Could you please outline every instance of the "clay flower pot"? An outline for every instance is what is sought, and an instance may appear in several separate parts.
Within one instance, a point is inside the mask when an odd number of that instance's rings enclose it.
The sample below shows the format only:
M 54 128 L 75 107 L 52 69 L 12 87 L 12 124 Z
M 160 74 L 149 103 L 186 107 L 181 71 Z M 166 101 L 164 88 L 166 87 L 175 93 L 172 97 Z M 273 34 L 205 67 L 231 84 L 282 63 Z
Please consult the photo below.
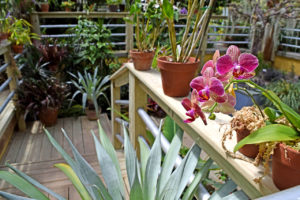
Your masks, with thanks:
M 281 190 L 289 188 L 298 185 L 300 185 L 300 152 L 293 149 L 282 143 L 278 145 L 274 151 L 272 162 L 272 177 L 275 185 Z
M 65 12 L 71 12 L 71 8 L 69 7 L 65 7 Z
M 173 62 L 167 60 L 167 57 L 161 57 L 157 59 L 157 63 L 161 73 L 163 90 L 166 95 L 173 97 L 183 97 L 188 95 L 190 91 L 190 85 L 189 87 L 190 82 L 195 76 L 195 74 L 200 65 L 200 61 L 195 62 L 195 58 L 191 57 L 187 63 L 183 63 Z
M 12 44 L 12 48 L 14 52 L 14 53 L 18 54 L 23 52 L 23 45 L 18 45 L 14 44 L 13 46 Z
M 85 111 L 86 115 L 89 121 L 90 120 L 91 121 L 98 120 L 99 118 L 96 113 L 96 111 L 97 110 L 93 109 L 86 108 Z M 101 113 L 101 109 L 100 106 L 98 112 Z
M 55 124 L 56 124 L 57 119 L 58 115 L 58 112 L 59 108 L 58 108 L 44 107 L 46 108 L 42 108 L 39 114 L 39 118 L 42 123 L 46 126 L 51 126 Z
M 9 33 L 0 33 L 0 41 L 5 40 L 9 38 Z
M 248 145 L 244 145 L 241 149 L 240 147 L 239 152 L 246 156 L 250 158 L 255 158 L 257 155 L 259 151 L 259 146 L 254 144 L 246 144 Z M 236 131 L 237 135 L 237 143 L 250 134 L 250 131 L 246 129 L 244 129 L 240 131 Z
M 49 12 L 49 4 L 47 3 L 42 3 L 41 6 L 41 11 L 44 12 Z
M 136 70 L 144 71 L 149 70 L 151 69 L 152 63 L 155 53 L 154 51 L 148 52 L 140 52 L 136 50 L 130 50 L 130 55 L 133 61 L 134 66 Z

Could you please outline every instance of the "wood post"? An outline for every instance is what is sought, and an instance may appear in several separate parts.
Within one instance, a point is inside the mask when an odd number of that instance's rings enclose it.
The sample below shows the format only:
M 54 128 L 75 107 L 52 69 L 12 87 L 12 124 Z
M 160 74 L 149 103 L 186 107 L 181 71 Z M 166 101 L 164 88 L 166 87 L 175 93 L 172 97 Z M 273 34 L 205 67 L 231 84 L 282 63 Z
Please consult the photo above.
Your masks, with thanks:
M 131 73 L 129 73 L 129 120 L 130 118 L 129 130 L 130 138 L 131 142 L 137 153 L 138 156 L 139 154 L 138 141 L 138 136 L 140 135 L 145 137 L 146 139 L 146 126 L 143 121 L 140 117 L 137 111 L 138 108 L 142 108 L 146 109 L 147 101 L 147 93 L 140 87 L 140 83 L 138 79 Z
M 6 71 L 8 78 L 11 78 L 11 80 L 9 84 L 9 87 L 10 91 L 14 91 L 16 90 L 18 85 L 18 81 L 21 77 L 21 74 L 19 69 L 18 68 L 12 55 L 11 52 L 10 48 L 9 47 L 7 51 L 4 55 L 5 62 L 9 64 L 6 70 Z M 16 102 L 18 98 L 16 94 L 15 94 L 13 98 L 13 101 L 16 107 L 16 115 L 18 123 L 18 127 L 20 131 L 25 131 L 26 129 L 26 125 L 25 121 L 24 116 L 18 107 L 16 106 Z
M 121 134 L 120 124 L 115 120 L 116 116 L 116 112 L 121 112 L 120 105 L 116 104 L 115 101 L 120 99 L 120 87 L 115 86 L 115 83 L 112 79 L 111 84 L 111 120 L 112 136 L 113 144 L 115 148 L 115 149 L 119 149 L 123 146 L 122 145 L 118 139 L 116 137 L 117 134 Z
M 41 35 L 40 27 L 40 23 L 38 14 L 37 13 L 33 13 L 30 15 L 31 25 L 32 23 L 32 28 L 33 32 L 39 35 Z
M 133 25 L 132 23 L 126 22 L 126 39 L 125 37 L 126 45 L 126 52 L 129 53 L 129 50 L 133 49 L 134 45 L 134 39 L 133 35 L 134 37 Z M 130 16 L 130 20 L 133 20 L 132 16 Z

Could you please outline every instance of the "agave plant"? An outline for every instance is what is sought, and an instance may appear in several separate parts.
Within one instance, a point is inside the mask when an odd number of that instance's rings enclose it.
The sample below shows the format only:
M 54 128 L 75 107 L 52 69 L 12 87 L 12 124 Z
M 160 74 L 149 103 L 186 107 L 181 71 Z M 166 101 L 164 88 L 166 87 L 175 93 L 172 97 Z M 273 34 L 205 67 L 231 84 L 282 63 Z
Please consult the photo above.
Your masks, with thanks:
M 173 139 L 169 150 L 165 156 L 162 166 L 161 163 L 162 152 L 161 151 L 160 136 L 157 137 L 151 149 L 144 143 L 142 139 L 139 139 L 140 151 L 141 156 L 139 162 L 134 149 L 127 134 L 126 126 L 123 126 L 125 140 L 124 144 L 128 181 L 130 185 L 130 199 L 134 200 L 147 199 L 151 200 L 170 199 L 192 199 L 198 185 L 207 173 L 212 162 L 212 160 L 207 161 L 202 168 L 196 175 L 191 184 L 187 187 L 189 180 L 197 165 L 201 149 L 196 144 L 191 148 L 179 166 L 174 170 L 174 166 L 181 144 L 183 132 L 178 130 Z M 125 186 L 121 174 L 120 165 L 117 158 L 116 151 L 98 121 L 100 142 L 93 131 L 91 131 L 93 136 L 100 168 L 104 179 L 104 183 L 94 170 L 83 157 L 74 146 L 64 130 L 62 129 L 63 134 L 71 147 L 74 159 L 69 155 L 63 149 L 45 128 L 44 129 L 51 143 L 63 157 L 67 164 L 60 163 L 55 165 L 65 173 L 71 181 L 82 199 L 97 199 L 114 200 L 125 199 Z M 43 191 L 60 200 L 64 200 L 65 198 L 47 188 L 9 164 L 5 164 L 14 172 L 6 171 L 0 171 L 0 178 L 3 179 L 13 185 L 33 199 L 49 199 L 41 192 Z M 8 199 L 29 199 L 27 198 L 0 191 L 1 196 Z
M 77 90 L 73 95 L 71 101 L 71 103 L 78 94 L 82 94 L 82 105 L 83 109 L 85 109 L 87 102 L 89 107 L 93 106 L 96 111 L 97 115 L 99 114 L 99 110 L 98 103 L 97 101 L 100 96 L 103 96 L 107 101 L 109 105 L 109 101 L 107 97 L 104 92 L 109 86 L 110 85 L 106 85 L 109 81 L 109 75 L 106 76 L 102 78 L 102 79 L 97 76 L 98 72 L 98 66 L 95 70 L 93 75 L 85 70 L 83 76 L 79 71 L 77 76 L 74 74 L 69 72 L 69 74 L 76 80 L 71 80 L 71 81 L 67 83 L 72 84 L 77 88 Z

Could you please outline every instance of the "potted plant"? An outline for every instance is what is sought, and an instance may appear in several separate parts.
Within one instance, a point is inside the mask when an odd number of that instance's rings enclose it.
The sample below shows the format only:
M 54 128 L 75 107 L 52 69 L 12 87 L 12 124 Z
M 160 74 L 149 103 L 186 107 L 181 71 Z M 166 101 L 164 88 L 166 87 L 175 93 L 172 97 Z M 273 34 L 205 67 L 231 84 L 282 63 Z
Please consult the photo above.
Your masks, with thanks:
M 68 94 L 66 84 L 61 83 L 56 79 L 50 76 L 49 72 L 45 69 L 46 63 L 40 65 L 38 62 L 34 68 L 26 67 L 27 74 L 32 75 L 24 77 L 23 81 L 17 89 L 18 100 L 17 101 L 17 105 L 24 113 L 25 118 L 29 115 L 36 119 L 40 119 L 41 122 L 47 126 L 55 125 L 57 119 L 58 111 L 61 105 L 66 98 Z
M 208 24 L 212 13 L 212 7 L 214 6 L 215 0 L 210 0 L 207 9 L 203 9 L 205 1 L 194 0 L 188 2 L 188 10 L 186 24 L 186 28 L 184 32 L 183 36 L 179 45 L 177 45 L 175 28 L 174 24 L 174 13 L 173 4 L 168 1 L 169 0 L 164 0 L 161 5 L 163 14 L 167 22 L 169 32 L 169 36 L 172 54 L 172 56 L 167 56 L 159 57 L 157 61 L 158 66 L 161 72 L 163 89 L 165 94 L 172 97 L 179 97 L 186 96 L 190 91 L 189 87 L 189 83 L 195 75 L 196 70 L 199 68 L 200 61 L 198 60 L 200 54 L 202 45 L 207 29 Z M 192 57 L 197 45 L 199 46 L 198 53 L 196 57 Z M 194 12 L 196 10 L 200 10 L 196 15 L 196 20 L 193 22 Z M 190 35 L 190 30 L 192 27 L 192 32 Z M 193 23 L 194 25 L 195 26 L 191 27 Z
M 59 65 L 65 56 L 66 54 L 66 49 L 63 47 L 58 47 L 57 45 L 57 41 L 53 41 L 55 42 L 51 45 L 50 44 L 47 40 L 45 43 L 40 45 L 39 48 L 40 51 L 42 55 L 40 59 L 43 62 L 47 62 L 48 64 L 48 68 L 53 72 L 57 72 L 59 68 Z
M 261 126 L 253 125 L 253 132 L 237 143 L 234 149 L 234 153 L 245 145 L 254 144 L 259 144 L 259 151 L 258 156 L 264 159 L 266 169 L 265 174 L 268 170 L 268 162 L 274 149 L 272 168 L 272 175 L 275 185 L 280 189 L 285 189 L 300 184 L 300 157 L 299 147 L 300 135 L 300 115 L 290 107 L 281 101 L 279 97 L 273 92 L 262 87 L 250 80 L 255 74 L 254 72 L 258 65 L 258 59 L 251 54 L 245 53 L 241 54 L 238 48 L 234 46 L 230 46 L 227 51 L 226 55 L 220 57 L 216 60 L 215 65 L 206 65 L 203 75 L 194 79 L 191 83 L 193 90 L 192 99 L 185 98 L 182 102 L 183 106 L 187 109 L 187 114 L 190 118 L 184 121 L 189 122 L 194 121 L 197 117 L 201 117 L 204 123 L 206 123 L 206 119 L 199 105 L 208 104 L 210 113 L 209 118 L 214 120 L 215 116 L 213 113 L 218 106 L 230 101 L 229 96 L 224 95 L 231 93 L 232 86 L 244 83 L 259 91 L 274 104 L 277 110 L 268 107 L 264 109 L 264 113 L 268 117 L 264 117 L 264 124 Z M 258 111 L 263 116 L 263 111 Z M 221 80 L 224 80 L 223 85 Z
M 49 1 L 48 0 L 44 0 L 40 2 L 40 7 L 42 12 L 49 12 Z
M 131 20 L 127 18 L 127 22 L 128 21 L 135 24 L 135 36 L 136 40 L 137 50 L 130 50 L 130 55 L 133 61 L 135 69 L 144 71 L 151 69 L 153 59 L 155 54 L 155 47 L 157 39 L 162 32 L 164 28 L 164 21 L 162 15 L 161 9 L 156 1 L 151 1 L 146 5 L 142 4 L 140 0 L 136 0 L 134 4 L 131 6 L 130 10 Z
M 31 29 L 31 24 L 25 20 L 23 19 L 18 19 L 14 18 L 13 23 L 10 29 L 11 35 L 9 38 L 13 45 L 12 46 L 14 52 L 17 53 L 22 53 L 24 44 L 25 45 L 28 44 L 32 45 L 31 39 L 40 39 L 40 37 L 36 34 L 31 32 L 30 27 Z
M 122 0 L 106 0 L 108 7 L 110 12 L 117 12 L 119 8 L 119 4 L 123 3 L 122 2 Z
M 2 15 L 0 18 L 0 41 L 3 40 L 5 40 L 9 38 L 10 34 L 10 30 L 12 22 L 12 18 L 11 17 L 8 12 L 8 14 L 6 14 L 6 16 L 2 18 Z
M 72 8 L 75 4 L 75 2 L 69 0 L 67 1 L 63 1 L 61 5 L 63 7 L 64 7 L 66 12 L 70 12 Z
M 109 76 L 106 76 L 102 78 L 102 79 L 98 77 L 98 68 L 96 68 L 93 75 L 92 75 L 85 70 L 83 76 L 79 71 L 77 76 L 71 73 L 68 73 L 76 80 L 72 80 L 67 83 L 71 84 L 76 87 L 77 91 L 73 94 L 71 101 L 73 101 L 75 97 L 79 94 L 83 95 L 82 96 L 82 105 L 83 109 L 85 109 L 86 114 L 89 120 L 97 120 L 99 117 L 100 112 L 101 114 L 101 107 L 99 107 L 98 102 L 99 97 L 103 96 L 107 101 L 109 105 L 109 101 L 104 91 L 110 86 L 106 84 L 109 82 Z

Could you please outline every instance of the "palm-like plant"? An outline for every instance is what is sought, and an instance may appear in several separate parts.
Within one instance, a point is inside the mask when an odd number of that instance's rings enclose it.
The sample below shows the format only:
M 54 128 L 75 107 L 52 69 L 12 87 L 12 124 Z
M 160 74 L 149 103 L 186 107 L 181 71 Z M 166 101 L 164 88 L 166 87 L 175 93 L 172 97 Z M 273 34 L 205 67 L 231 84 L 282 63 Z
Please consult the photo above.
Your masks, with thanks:
M 93 106 L 95 108 L 97 115 L 99 114 L 99 110 L 98 103 L 97 101 L 100 96 L 103 96 L 107 101 L 109 105 L 109 101 L 107 97 L 104 92 L 109 86 L 110 85 L 106 85 L 109 81 L 109 75 L 106 76 L 102 78 L 102 79 L 97 76 L 98 72 L 98 68 L 96 68 L 93 75 L 85 70 L 83 76 L 79 71 L 77 75 L 77 76 L 72 73 L 68 73 L 76 80 L 71 80 L 69 83 L 73 84 L 77 89 L 77 91 L 73 94 L 71 103 L 77 95 L 80 94 L 82 95 L 82 105 L 83 109 L 85 109 L 87 104 L 87 102 L 89 107 Z
M 190 177 L 196 167 L 199 157 L 201 149 L 196 144 L 191 148 L 179 166 L 173 170 L 182 141 L 183 131 L 178 131 L 175 135 L 173 139 L 169 150 L 165 156 L 163 163 L 161 167 L 161 151 L 160 136 L 157 137 L 151 149 L 144 143 L 142 139 L 139 140 L 141 156 L 140 161 L 138 161 L 136 154 L 128 136 L 125 126 L 123 126 L 125 141 L 124 145 L 128 180 L 130 187 L 130 199 L 134 200 L 147 199 L 156 200 L 165 199 L 191 199 L 193 196 L 199 183 L 207 173 L 212 163 L 211 159 L 205 163 L 201 170 L 196 175 L 192 183 L 186 188 Z M 116 151 L 98 121 L 100 143 L 92 130 L 97 156 L 105 183 L 100 178 L 94 170 L 80 154 L 74 146 L 64 130 L 62 130 L 65 137 L 71 147 L 74 159 L 69 155 L 63 149 L 46 129 L 44 129 L 49 139 L 52 144 L 64 158 L 67 164 L 56 164 L 55 166 L 62 170 L 72 182 L 82 199 L 103 199 L 107 200 L 114 199 L 125 199 L 125 189 L 124 182 L 121 175 L 120 165 L 117 158 Z M 6 165 L 16 173 L 5 171 L 0 171 L 0 178 L 5 180 L 19 189 L 31 198 L 38 199 L 49 199 L 39 190 L 42 190 L 54 197 L 60 200 L 66 199 L 47 188 L 12 166 L 8 164 Z M 0 191 L 0 195 L 8 199 L 25 199 L 25 198 L 4 192 Z

